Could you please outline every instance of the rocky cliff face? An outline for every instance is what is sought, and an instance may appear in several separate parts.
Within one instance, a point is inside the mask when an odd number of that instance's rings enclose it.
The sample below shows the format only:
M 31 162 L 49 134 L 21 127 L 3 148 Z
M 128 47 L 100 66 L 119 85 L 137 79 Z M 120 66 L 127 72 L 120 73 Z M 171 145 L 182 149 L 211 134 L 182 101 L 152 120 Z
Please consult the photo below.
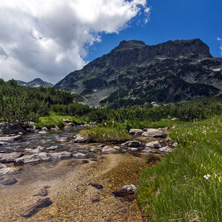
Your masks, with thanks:
M 214 95 L 220 92 L 222 88 L 222 59 L 218 58 L 214 58 L 210 55 L 208 46 L 198 39 L 192 40 L 182 40 L 172 41 L 152 46 L 147 46 L 144 42 L 138 41 L 123 41 L 108 54 L 96 59 L 87 65 L 82 70 L 76 71 L 71 73 L 54 86 L 56 88 L 69 90 L 75 93 L 85 96 L 87 104 L 96 105 L 100 103 L 115 103 L 121 105 L 143 104 L 147 102 L 155 101 L 160 102 L 167 102 L 184 100 L 196 98 L 204 96 Z

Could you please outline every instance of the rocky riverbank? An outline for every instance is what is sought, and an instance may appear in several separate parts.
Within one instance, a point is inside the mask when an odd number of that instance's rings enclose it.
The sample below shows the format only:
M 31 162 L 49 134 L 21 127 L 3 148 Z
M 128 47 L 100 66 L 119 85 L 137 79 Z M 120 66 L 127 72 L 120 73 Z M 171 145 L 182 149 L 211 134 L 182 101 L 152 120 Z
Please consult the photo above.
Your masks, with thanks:
M 137 184 L 140 172 L 147 166 L 156 162 L 167 152 L 171 152 L 175 145 L 165 139 L 166 129 L 146 129 L 140 132 L 137 129 L 129 131 L 134 140 L 119 144 L 90 144 L 74 130 L 44 130 L 44 129 L 33 134 L 4 136 L 0 137 L 1 144 L 0 149 L 0 221 L 24 221 L 24 217 L 28 221 L 142 221 L 141 214 L 137 206 L 133 191 L 128 188 L 121 189 L 126 185 L 134 186 Z

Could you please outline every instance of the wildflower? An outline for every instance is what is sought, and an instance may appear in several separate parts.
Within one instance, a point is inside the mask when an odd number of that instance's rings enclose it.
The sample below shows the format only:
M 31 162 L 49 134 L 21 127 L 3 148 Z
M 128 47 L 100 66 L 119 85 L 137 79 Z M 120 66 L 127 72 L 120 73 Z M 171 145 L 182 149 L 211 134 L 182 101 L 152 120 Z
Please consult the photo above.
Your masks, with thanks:
M 204 134 L 206 135 L 206 130 L 204 130 L 203 133 Z
M 208 174 L 206 175 L 202 176 L 207 180 L 212 176 Z
M 196 141 L 193 141 L 193 143 L 196 143 Z

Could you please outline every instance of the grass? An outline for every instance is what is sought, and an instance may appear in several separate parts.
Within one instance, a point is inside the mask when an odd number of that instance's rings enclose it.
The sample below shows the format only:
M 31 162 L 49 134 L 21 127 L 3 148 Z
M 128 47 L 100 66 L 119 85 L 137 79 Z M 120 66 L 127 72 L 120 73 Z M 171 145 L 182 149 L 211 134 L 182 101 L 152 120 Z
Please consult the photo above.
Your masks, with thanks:
M 87 137 L 88 138 L 88 142 L 121 142 L 132 139 L 131 138 L 131 137 L 127 132 L 125 129 L 120 129 L 108 127 L 95 126 L 93 127 L 86 127 L 82 130 L 81 130 L 80 134 Z
M 154 128 L 158 128 L 171 127 L 178 124 L 181 124 L 181 122 L 175 120 L 167 119 L 162 119 L 159 121 L 148 121 L 130 120 L 126 120 L 123 122 L 122 123 L 114 121 L 105 121 L 102 123 L 98 125 L 102 127 L 107 127 L 119 129 L 124 129 L 129 130 L 133 128 L 134 129 Z
M 67 119 L 71 120 L 74 124 L 84 124 L 84 120 L 82 118 L 70 116 L 65 116 L 57 115 L 52 113 L 50 116 L 42 117 L 39 118 L 38 122 L 36 122 L 36 126 L 39 128 L 45 127 L 50 128 L 57 126 L 61 128 L 65 126 L 67 124 L 63 121 L 66 119 Z
M 222 116 L 218 116 L 207 120 L 197 122 L 183 123 L 178 124 L 176 128 L 172 129 L 169 134 L 172 139 L 180 142 L 178 148 L 171 154 L 167 156 L 155 167 L 150 167 L 143 171 L 137 192 L 137 200 L 140 207 L 150 221 L 202 221 L 221 221 L 222 215 L 222 154 Z M 209 173 L 210 177 L 206 178 Z

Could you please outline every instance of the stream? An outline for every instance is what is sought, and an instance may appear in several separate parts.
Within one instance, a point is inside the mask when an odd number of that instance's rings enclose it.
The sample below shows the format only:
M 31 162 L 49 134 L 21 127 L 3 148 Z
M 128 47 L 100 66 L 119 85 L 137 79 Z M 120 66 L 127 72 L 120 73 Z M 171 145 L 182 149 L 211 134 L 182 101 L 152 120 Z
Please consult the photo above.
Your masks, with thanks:
M 74 143 L 74 135 L 78 134 L 80 128 L 54 131 L 48 131 L 43 134 L 37 133 L 33 133 L 22 135 L 21 139 L 10 142 L 0 146 L 0 153 L 16 153 L 24 155 L 38 149 L 52 157 L 46 161 L 40 161 L 24 164 L 10 162 L 5 164 L 8 168 L 14 169 L 3 175 L 0 175 L 0 222 L 17 221 L 99 221 L 143 221 L 141 213 L 137 206 L 135 198 L 127 199 L 113 195 L 113 191 L 120 190 L 124 185 L 137 184 L 139 179 L 139 175 L 142 170 L 149 165 L 159 160 L 165 154 L 158 154 L 143 153 L 138 149 L 133 149 L 128 147 L 124 148 L 117 144 L 104 144 Z M 119 147 L 115 153 L 103 153 L 102 150 L 105 146 L 112 147 Z M 64 152 L 70 152 L 73 156 L 64 158 L 53 155 Z M 148 138 L 140 138 L 136 138 L 144 142 L 149 142 L 158 139 Z

